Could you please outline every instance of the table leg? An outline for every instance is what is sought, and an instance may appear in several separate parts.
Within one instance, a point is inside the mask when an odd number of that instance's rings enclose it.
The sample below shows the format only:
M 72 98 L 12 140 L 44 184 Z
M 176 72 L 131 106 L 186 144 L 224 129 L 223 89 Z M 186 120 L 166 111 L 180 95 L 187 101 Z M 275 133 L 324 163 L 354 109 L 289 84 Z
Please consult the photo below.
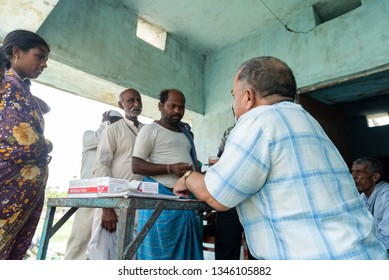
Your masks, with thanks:
M 119 218 L 117 226 L 117 246 L 115 259 L 125 259 L 124 251 L 125 245 L 131 242 L 133 234 L 134 222 L 135 213 L 135 209 L 129 208 L 125 207 L 127 208 L 123 208 L 119 209 Z
M 50 206 L 48 206 L 43 228 L 37 256 L 37 260 L 43 260 L 46 258 L 46 254 L 47 254 L 49 240 L 51 236 L 51 230 L 53 222 L 56 209 L 56 207 Z
M 165 208 L 165 204 L 162 200 L 156 204 L 156 205 L 153 213 L 148 220 L 142 229 L 138 234 L 136 238 L 132 242 L 130 239 L 130 242 L 124 253 L 125 258 L 127 259 L 131 259 L 132 257 L 136 252 L 146 236 L 160 215 Z

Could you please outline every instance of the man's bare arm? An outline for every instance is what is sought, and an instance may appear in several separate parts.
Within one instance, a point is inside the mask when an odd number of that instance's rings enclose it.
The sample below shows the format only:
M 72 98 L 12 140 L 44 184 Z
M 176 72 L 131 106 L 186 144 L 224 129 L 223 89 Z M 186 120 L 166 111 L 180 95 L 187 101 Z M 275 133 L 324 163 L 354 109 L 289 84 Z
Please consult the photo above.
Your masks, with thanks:
M 132 157 L 132 170 L 134 174 L 138 174 L 146 176 L 150 176 L 168 174 L 174 174 L 180 178 L 186 171 L 193 170 L 193 166 L 183 162 L 179 163 L 171 164 L 157 164 L 149 162 L 137 157 Z

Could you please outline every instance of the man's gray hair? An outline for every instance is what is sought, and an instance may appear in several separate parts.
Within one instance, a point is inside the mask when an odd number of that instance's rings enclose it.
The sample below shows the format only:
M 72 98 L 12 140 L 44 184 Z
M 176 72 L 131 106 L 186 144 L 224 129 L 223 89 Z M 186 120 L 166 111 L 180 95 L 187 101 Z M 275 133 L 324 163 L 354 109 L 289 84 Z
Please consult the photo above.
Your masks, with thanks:
M 364 158 L 359 158 L 354 161 L 353 164 L 357 164 L 361 165 L 362 164 L 366 164 L 372 173 L 378 173 L 382 175 L 383 175 L 383 166 L 382 162 L 375 158 L 369 157 L 362 157 Z
M 255 93 L 262 97 L 273 95 L 278 95 L 295 99 L 296 91 L 296 82 L 292 71 L 286 63 L 274 57 L 265 56 L 263 57 L 257 57 L 249 60 L 242 64 L 239 68 L 238 80 L 245 82 L 255 91 Z

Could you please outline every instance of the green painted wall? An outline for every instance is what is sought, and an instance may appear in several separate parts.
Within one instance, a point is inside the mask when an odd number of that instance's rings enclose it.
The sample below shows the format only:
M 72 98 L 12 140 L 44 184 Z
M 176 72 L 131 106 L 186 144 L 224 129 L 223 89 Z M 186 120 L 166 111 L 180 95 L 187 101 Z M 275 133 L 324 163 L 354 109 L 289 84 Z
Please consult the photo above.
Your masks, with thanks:
M 94 5 L 94 0 L 68 0 L 60 1 L 38 31 L 51 45 L 52 51 L 51 58 L 65 64 L 102 78 L 125 87 L 135 87 L 143 94 L 153 97 L 158 98 L 160 90 L 167 88 L 177 88 L 183 91 L 187 99 L 187 108 L 198 113 L 203 113 L 204 107 L 204 92 L 203 77 L 204 61 L 203 56 L 188 47 L 174 38 L 169 36 L 167 40 L 166 50 L 162 51 L 144 42 L 136 37 L 137 16 L 124 5 L 120 5 L 115 1 L 107 1 L 106 9 L 101 9 L 100 5 Z M 87 16 L 93 16 L 94 20 L 92 22 L 85 20 Z
M 196 118 L 193 124 L 200 160 L 206 161 L 207 155 L 216 153 L 219 142 L 224 130 L 233 123 L 231 111 L 232 98 L 230 94 L 233 78 L 240 64 L 253 57 L 267 55 L 278 57 L 283 60 L 291 67 L 295 74 L 298 88 L 326 82 L 384 65 L 389 62 L 389 0 L 367 0 L 362 2 L 362 6 L 346 14 L 317 26 L 314 30 L 306 34 L 293 33 L 289 32 L 280 24 L 275 24 L 248 38 L 225 48 L 206 57 L 204 82 L 205 92 L 205 116 Z M 289 27 L 295 30 L 304 31 L 311 29 L 316 19 L 311 8 L 307 7 L 290 15 L 287 23 Z M 298 28 L 293 28 L 295 23 Z
M 362 6 L 337 18 L 319 25 L 307 34 L 289 32 L 279 23 L 267 26 L 259 33 L 205 56 L 195 51 L 185 43 L 169 35 L 166 48 L 164 52 L 149 45 L 136 37 L 137 16 L 124 5 L 115 0 L 105 0 L 106 9 L 97 9 L 93 0 L 66 0 L 60 1 L 39 30 L 40 34 L 52 44 L 51 58 L 65 64 L 79 69 L 125 87 L 135 87 L 146 95 L 157 99 L 160 89 L 174 87 L 181 89 L 187 97 L 187 109 L 204 115 L 194 119 L 193 128 L 200 160 L 206 163 L 208 155 L 216 154 L 218 145 L 224 130 L 234 123 L 231 111 L 232 98 L 230 93 L 233 77 L 239 65 L 248 59 L 257 56 L 269 55 L 278 57 L 288 63 L 294 71 L 299 88 L 325 83 L 378 67 L 389 63 L 389 31 L 389 0 L 362 0 Z M 304 7 L 288 15 L 285 20 L 289 28 L 298 31 L 307 31 L 315 27 L 317 17 L 311 7 Z M 89 24 L 84 18 L 93 15 L 95 20 Z

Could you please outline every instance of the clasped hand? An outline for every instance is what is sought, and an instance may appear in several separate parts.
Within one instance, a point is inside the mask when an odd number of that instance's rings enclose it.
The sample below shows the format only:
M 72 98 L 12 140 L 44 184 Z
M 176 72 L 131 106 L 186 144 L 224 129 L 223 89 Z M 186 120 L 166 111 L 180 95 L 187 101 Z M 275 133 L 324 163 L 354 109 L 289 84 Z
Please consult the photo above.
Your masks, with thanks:
M 171 173 L 175 174 L 178 177 L 182 177 L 187 171 L 194 170 L 193 167 L 193 165 L 183 162 L 179 162 L 181 163 L 171 164 L 170 167 Z
M 185 179 L 182 177 L 178 180 L 177 180 L 175 185 L 173 189 L 173 193 L 177 196 L 180 196 L 188 198 L 190 197 L 190 192 L 187 186 L 186 185 Z

